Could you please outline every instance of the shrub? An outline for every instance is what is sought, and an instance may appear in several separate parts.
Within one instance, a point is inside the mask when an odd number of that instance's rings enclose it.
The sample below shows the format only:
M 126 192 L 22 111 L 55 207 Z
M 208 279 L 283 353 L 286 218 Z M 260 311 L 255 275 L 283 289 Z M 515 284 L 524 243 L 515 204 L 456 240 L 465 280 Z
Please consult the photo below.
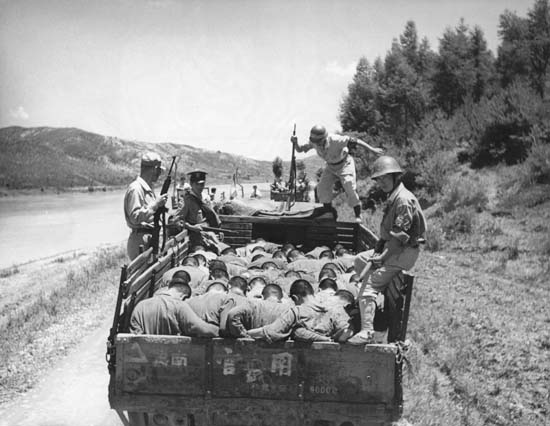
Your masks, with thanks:
M 428 251 L 434 252 L 439 250 L 443 248 L 445 238 L 445 234 L 441 225 L 439 222 L 429 223 L 427 228 L 425 238 L 426 238 L 426 242 L 425 246 Z
M 537 141 L 533 145 L 525 162 L 525 168 L 527 172 L 527 178 L 525 184 L 538 183 L 550 183 L 550 143 L 542 143 Z
M 544 126 L 547 114 L 544 104 L 528 85 L 517 82 L 493 95 L 484 97 L 477 103 L 466 103 L 455 115 L 455 121 L 463 125 L 454 127 L 463 134 L 470 144 L 467 153 L 473 167 L 478 168 L 503 162 L 507 164 L 515 164 L 524 160 L 527 156 L 532 140 L 528 135 L 534 126 Z M 463 130 L 458 129 L 463 126 Z
M 451 240 L 455 238 L 457 234 L 470 234 L 473 228 L 474 216 L 474 212 L 468 208 L 462 207 L 449 212 L 443 217 L 441 225 L 446 237 Z
M 417 183 L 422 187 L 428 196 L 434 196 L 440 193 L 448 182 L 450 173 L 456 170 L 458 163 L 456 155 L 451 151 L 437 151 L 429 158 L 421 162 L 418 169 Z
M 503 123 L 497 122 L 490 123 L 486 128 L 472 154 L 471 163 L 472 167 L 479 168 L 500 163 L 502 161 L 509 165 L 520 163 L 526 159 L 530 145 L 530 141 L 527 135 L 530 129 L 530 124 L 526 121 L 520 122 L 507 122 Z
M 450 180 L 445 186 L 443 190 L 443 196 L 441 202 L 444 212 L 450 212 L 462 208 L 469 208 L 479 212 L 484 210 L 487 205 L 488 199 L 485 187 L 478 177 L 466 176 L 458 176 Z

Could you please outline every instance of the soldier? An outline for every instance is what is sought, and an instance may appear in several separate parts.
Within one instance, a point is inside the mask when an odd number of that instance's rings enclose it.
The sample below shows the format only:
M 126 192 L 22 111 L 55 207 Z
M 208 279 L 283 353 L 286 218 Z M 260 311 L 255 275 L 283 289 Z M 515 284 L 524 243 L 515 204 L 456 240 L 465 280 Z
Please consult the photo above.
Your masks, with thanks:
M 264 288 L 266 297 L 263 299 L 250 299 L 246 302 L 234 308 L 229 311 L 226 325 L 228 334 L 233 337 L 248 337 L 248 330 L 258 328 L 272 323 L 278 318 L 292 308 L 290 304 L 281 303 L 282 295 L 282 291 L 280 287 L 275 284 L 270 284 Z
M 148 152 L 143 154 L 141 160 L 140 174 L 127 188 L 124 199 L 124 210 L 126 222 L 131 231 L 127 244 L 127 252 L 131 261 L 139 255 L 139 249 L 141 245 L 145 249 L 149 248 L 154 228 L 153 221 L 154 214 L 159 208 L 164 206 L 168 198 L 168 194 L 156 197 L 153 188 L 153 184 L 157 181 L 161 174 L 163 169 L 161 166 L 161 157 L 157 154 L 153 152 Z
M 296 306 L 281 315 L 272 323 L 248 331 L 248 335 L 255 339 L 265 340 L 269 342 L 284 340 L 293 333 L 295 339 L 308 342 L 321 341 L 337 341 L 343 343 L 354 333 L 349 322 L 349 317 L 342 306 L 336 306 L 326 309 L 318 306 L 315 300 L 312 285 L 300 278 L 293 283 L 289 293 Z
M 360 274 L 367 264 L 379 266 L 376 270 L 371 268 L 364 279 L 366 285 L 364 293 L 358 295 L 361 318 L 361 331 L 350 339 L 349 343 L 357 345 L 371 343 L 374 335 L 373 322 L 375 311 L 375 301 L 378 292 L 383 292 L 391 281 L 400 271 L 412 269 L 419 255 L 419 244 L 423 242 L 426 229 L 426 222 L 421 208 L 415 196 L 405 188 L 401 181 L 402 169 L 394 158 L 387 156 L 382 156 L 374 163 L 372 177 L 384 192 L 389 195 L 380 227 L 380 239 L 375 249 L 360 253 L 356 256 L 355 265 L 355 271 Z
M 167 288 L 160 289 L 154 296 L 138 303 L 132 312 L 130 328 L 131 332 L 135 334 L 180 335 L 191 336 L 214 337 L 218 336 L 218 327 L 207 323 L 198 317 L 196 313 L 183 301 L 191 295 L 189 284 L 190 277 L 186 271 L 179 271 L 174 274 Z
M 253 185 L 253 190 L 250 196 L 250 198 L 261 198 L 261 194 L 259 190 L 258 189 L 257 185 Z
M 220 332 L 223 333 L 226 329 L 227 314 L 231 309 L 244 303 L 248 300 L 244 297 L 233 292 L 208 291 L 204 294 L 199 296 L 192 297 L 186 301 L 196 314 L 203 320 L 210 324 L 216 325 L 220 328 Z
M 207 173 L 202 171 L 193 171 L 188 174 L 191 187 L 191 191 L 185 194 L 183 207 L 175 213 L 175 219 L 183 222 L 183 225 L 189 232 L 190 247 L 201 245 L 214 250 L 218 254 L 224 249 L 230 246 L 221 242 L 213 232 L 204 232 L 201 226 L 219 227 L 221 222 L 218 216 L 211 207 L 205 204 L 203 198 L 202 194 L 205 187 L 205 181 Z
M 331 204 L 334 197 L 333 190 L 335 182 L 340 182 L 346 194 L 349 206 L 353 208 L 357 223 L 362 223 L 361 212 L 361 204 L 356 189 L 356 175 L 354 159 L 349 153 L 349 151 L 359 145 L 380 156 L 384 152 L 382 148 L 373 147 L 360 139 L 332 134 L 329 135 L 324 126 L 318 125 L 314 125 L 311 130 L 308 144 L 300 146 L 298 143 L 298 138 L 293 135 L 290 141 L 295 145 L 297 152 L 306 152 L 311 149 L 315 149 L 318 155 L 326 161 L 326 164 L 317 187 L 317 194 L 319 198 L 319 202 L 323 203 L 325 210 L 328 212 L 332 211 L 334 216 L 336 216 L 335 211 Z

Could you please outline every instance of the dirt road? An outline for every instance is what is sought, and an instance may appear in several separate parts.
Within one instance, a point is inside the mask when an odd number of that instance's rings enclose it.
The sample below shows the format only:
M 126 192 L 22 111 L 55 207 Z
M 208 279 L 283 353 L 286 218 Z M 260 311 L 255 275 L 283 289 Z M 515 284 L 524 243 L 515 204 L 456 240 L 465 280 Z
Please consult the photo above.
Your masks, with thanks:
M 43 377 L 38 386 L 20 397 L 0 408 L 0 426 L 118 426 L 122 424 L 115 412 L 109 408 L 107 392 L 108 378 L 107 366 L 105 360 L 105 343 L 109 328 L 109 321 L 105 321 L 90 334 L 84 337 L 81 343 L 77 346 L 49 372 Z

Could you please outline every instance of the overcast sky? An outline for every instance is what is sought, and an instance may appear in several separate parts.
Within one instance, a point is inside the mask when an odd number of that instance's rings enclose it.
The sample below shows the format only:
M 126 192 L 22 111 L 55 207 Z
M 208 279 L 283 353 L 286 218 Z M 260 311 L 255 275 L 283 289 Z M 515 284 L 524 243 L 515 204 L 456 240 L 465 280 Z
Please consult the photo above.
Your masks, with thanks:
M 455 27 L 462 16 L 470 27 L 478 25 L 484 30 L 490 49 L 496 52 L 498 16 L 507 8 L 524 17 L 534 2 L 523 0 L 333 0 L 285 1 L 257 0 L 98 0 L 0 0 L 0 125 L 73 127 L 130 140 L 183 143 L 213 150 L 220 150 L 271 161 L 277 154 L 288 160 L 291 149 L 289 138 L 295 121 L 301 143 L 306 141 L 310 127 L 316 123 L 325 124 L 330 131 L 339 131 L 338 108 L 354 73 L 358 59 L 364 55 L 372 62 L 378 55 L 383 57 L 408 20 L 414 20 L 420 37 L 427 36 L 434 51 L 446 27 Z

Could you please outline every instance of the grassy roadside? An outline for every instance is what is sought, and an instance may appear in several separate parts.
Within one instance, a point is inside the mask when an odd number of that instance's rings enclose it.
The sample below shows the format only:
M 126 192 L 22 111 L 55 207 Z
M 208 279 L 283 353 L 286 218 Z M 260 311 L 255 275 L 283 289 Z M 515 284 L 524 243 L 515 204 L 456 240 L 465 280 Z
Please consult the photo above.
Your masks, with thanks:
M 0 357 L 3 361 L 0 367 L 0 403 L 8 401 L 18 394 L 32 387 L 40 378 L 40 372 L 52 364 L 56 358 L 65 354 L 68 349 L 77 343 L 85 332 L 94 328 L 110 314 L 111 316 L 118 285 L 120 267 L 125 260 L 125 253 L 122 247 L 112 247 L 98 250 L 90 255 L 71 259 L 55 259 L 47 265 L 36 265 L 37 270 L 28 272 L 28 277 L 18 278 L 19 272 L 5 279 L 16 283 L 17 288 L 11 289 L 11 301 L 0 306 Z M 41 276 L 41 270 L 47 270 L 47 277 Z M 41 279 L 47 281 L 41 286 Z M 16 291 L 20 298 L 13 296 Z

